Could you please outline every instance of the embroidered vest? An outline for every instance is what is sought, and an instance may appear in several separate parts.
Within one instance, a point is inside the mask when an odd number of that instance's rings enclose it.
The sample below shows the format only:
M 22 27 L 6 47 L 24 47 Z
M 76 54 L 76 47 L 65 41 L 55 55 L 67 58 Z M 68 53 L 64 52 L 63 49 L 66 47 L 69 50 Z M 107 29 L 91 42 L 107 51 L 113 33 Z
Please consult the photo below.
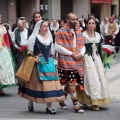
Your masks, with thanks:
M 15 31 L 15 41 L 18 46 L 21 47 L 20 45 L 21 39 L 21 37 L 19 29 L 17 28 Z M 28 30 L 27 39 L 28 39 L 32 32 L 30 29 L 26 28 Z
M 116 29 L 116 23 L 114 21 L 111 25 L 111 23 L 108 23 L 108 32 L 111 36 L 113 33 L 114 31 L 115 33 Z
M 15 31 L 15 40 L 16 44 L 20 47 L 21 37 L 19 29 L 17 28 Z

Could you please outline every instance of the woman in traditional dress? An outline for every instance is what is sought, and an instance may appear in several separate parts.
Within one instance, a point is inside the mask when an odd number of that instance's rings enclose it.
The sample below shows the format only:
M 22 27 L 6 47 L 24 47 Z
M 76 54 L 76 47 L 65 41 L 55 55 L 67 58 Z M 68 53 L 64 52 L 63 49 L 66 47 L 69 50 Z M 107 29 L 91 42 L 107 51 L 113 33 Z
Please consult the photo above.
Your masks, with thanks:
M 10 48 L 9 38 L 5 27 L 3 26 L 2 21 L 1 14 L 0 17 L 0 95 L 5 95 L 5 91 L 4 93 L 3 88 L 8 87 L 14 85 L 15 85 L 15 79 L 14 70 L 13 63 L 12 59 L 13 60 L 11 55 Z
M 88 107 L 87 104 L 93 105 L 92 106 L 93 110 L 98 111 L 99 109 L 98 105 L 104 105 L 109 103 L 110 99 L 108 87 L 108 82 L 105 73 L 104 67 L 100 56 L 101 48 L 101 38 L 99 33 L 95 32 L 96 25 L 95 20 L 90 18 L 90 19 L 87 20 L 86 28 L 87 27 L 86 31 L 83 32 L 83 36 L 85 37 L 85 42 L 86 52 L 84 56 L 84 87 L 85 91 L 81 91 L 77 88 L 77 93 L 82 95 L 78 95 L 79 102 L 83 104 L 85 106 L 83 107 Z
M 53 46 L 52 38 L 50 32 L 48 28 L 48 22 L 43 20 L 36 23 L 34 30 L 32 34 L 28 40 L 28 46 L 29 50 L 33 52 L 34 56 L 36 56 L 36 62 L 34 66 L 31 75 L 30 79 L 31 78 L 29 82 L 21 83 L 21 85 L 19 89 L 19 92 L 20 96 L 25 98 L 29 100 L 28 105 L 28 110 L 30 111 L 34 111 L 33 102 L 40 103 L 47 103 L 47 105 L 46 112 L 52 114 L 56 114 L 56 112 L 52 107 L 52 102 L 56 102 L 65 99 L 64 94 L 62 88 L 58 79 L 58 75 L 56 71 L 56 68 L 51 57 L 54 53 Z
M 40 12 L 35 12 L 33 15 L 33 19 L 31 21 L 29 26 L 30 30 L 33 30 L 35 26 L 35 24 L 41 20 L 42 20 L 42 16 Z
M 53 43 L 55 43 L 55 33 L 58 31 L 59 27 L 60 27 L 57 19 L 54 19 L 51 21 L 50 28 L 52 35 L 53 39 Z

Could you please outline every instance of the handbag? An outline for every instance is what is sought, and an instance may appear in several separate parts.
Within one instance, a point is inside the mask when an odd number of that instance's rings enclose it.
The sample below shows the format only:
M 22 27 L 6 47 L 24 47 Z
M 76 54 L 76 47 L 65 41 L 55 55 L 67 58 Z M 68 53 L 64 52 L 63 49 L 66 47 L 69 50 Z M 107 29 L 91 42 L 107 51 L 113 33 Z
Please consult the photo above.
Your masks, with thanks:
M 29 82 L 30 80 L 30 79 L 34 65 L 36 61 L 36 59 L 30 56 L 26 56 L 23 61 L 19 69 L 16 74 L 16 77 L 22 81 L 25 82 Z
M 41 62 L 37 63 L 37 67 L 38 73 L 40 80 L 44 81 L 49 80 L 58 80 L 58 76 L 55 65 L 54 66 L 54 62 L 52 58 L 53 57 L 49 57 L 48 61 L 47 63 L 43 57 L 42 55 L 40 58 L 39 56 L 40 61 Z M 44 64 L 39 64 L 42 62 Z

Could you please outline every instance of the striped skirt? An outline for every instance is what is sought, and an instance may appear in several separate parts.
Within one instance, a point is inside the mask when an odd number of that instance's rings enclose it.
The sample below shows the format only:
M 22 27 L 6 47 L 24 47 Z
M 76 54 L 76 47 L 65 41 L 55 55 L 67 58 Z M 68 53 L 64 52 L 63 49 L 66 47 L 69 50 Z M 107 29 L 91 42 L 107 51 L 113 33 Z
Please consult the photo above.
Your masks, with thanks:
M 34 66 L 33 69 L 31 76 L 31 78 L 29 82 L 21 82 L 21 85 L 19 87 L 18 93 L 21 97 L 25 97 L 24 98 L 32 101 L 37 103 L 41 103 L 54 102 L 63 101 L 65 98 L 64 93 L 63 91 L 59 80 L 55 81 L 41 81 L 38 76 L 38 72 L 37 71 L 36 66 Z

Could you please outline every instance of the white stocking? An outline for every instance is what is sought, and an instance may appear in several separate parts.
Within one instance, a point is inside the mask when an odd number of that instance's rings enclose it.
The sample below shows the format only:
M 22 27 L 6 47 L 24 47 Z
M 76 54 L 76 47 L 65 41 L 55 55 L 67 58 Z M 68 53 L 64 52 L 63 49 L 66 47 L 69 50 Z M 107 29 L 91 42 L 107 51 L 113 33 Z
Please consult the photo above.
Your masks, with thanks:
M 33 107 L 33 102 L 29 100 L 28 105 L 29 107 Z
M 48 103 L 47 104 L 47 108 L 50 110 L 52 110 L 52 103 L 50 102 Z

